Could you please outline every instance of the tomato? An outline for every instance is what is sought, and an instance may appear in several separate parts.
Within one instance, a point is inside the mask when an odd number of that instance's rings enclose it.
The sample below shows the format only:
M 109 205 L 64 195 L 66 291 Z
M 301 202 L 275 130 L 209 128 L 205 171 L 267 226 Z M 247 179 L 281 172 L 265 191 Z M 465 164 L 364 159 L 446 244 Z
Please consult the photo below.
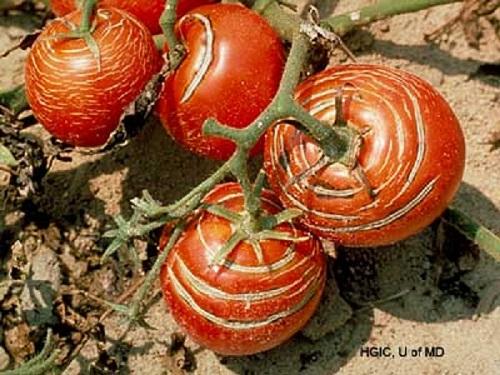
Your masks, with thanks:
M 271 185 L 287 207 L 298 207 L 304 211 L 303 222 L 313 233 L 349 246 L 376 246 L 394 243 L 418 232 L 439 216 L 451 201 L 460 183 L 464 168 L 464 138 L 458 121 L 447 102 L 431 85 L 414 75 L 389 67 L 359 64 L 333 67 L 309 78 L 296 89 L 296 99 L 312 114 L 324 122 L 333 123 L 335 119 L 335 96 L 339 89 L 343 90 L 342 114 L 348 125 L 358 130 L 362 136 L 357 162 L 357 168 L 353 169 L 340 164 L 330 164 L 318 170 L 313 169 L 323 154 L 316 142 L 285 120 L 266 133 L 265 168 Z
M 278 35 L 260 15 L 240 5 L 232 4 L 218 4 L 199 7 L 178 20 L 177 30 L 187 49 L 187 55 L 177 70 L 166 79 L 158 104 L 158 112 L 163 125 L 174 139 L 190 150 L 200 155 L 222 160 L 229 158 L 236 148 L 231 141 L 215 137 L 202 137 L 202 125 L 206 119 L 212 117 L 225 124 L 237 128 L 243 128 L 250 124 L 265 108 L 271 101 L 277 90 L 284 65 L 284 50 Z
M 98 6 L 109 7 L 115 7 L 127 11 L 136 17 L 147 26 L 151 33 L 159 35 L 162 31 L 159 22 L 160 18 L 165 6 L 165 0 L 102 0 L 98 1 Z M 75 10 L 75 0 L 51 0 L 51 8 L 54 14 L 59 17 L 67 14 Z M 179 0 L 178 3 L 177 13 L 179 17 L 196 7 L 214 2 L 216 0 Z
M 281 224 L 275 230 L 294 236 L 298 242 L 275 240 L 262 240 L 253 246 L 247 241 L 240 242 L 220 266 L 211 265 L 212 257 L 227 241 L 235 229 L 233 224 L 227 220 L 202 210 L 197 216 L 193 217 L 178 241 L 171 250 L 161 271 L 161 285 L 169 310 L 179 325 L 198 343 L 218 353 L 226 355 L 245 355 L 267 350 L 283 342 L 300 329 L 309 319 L 318 305 L 324 286 L 326 275 L 326 262 L 319 240 L 289 223 Z M 217 203 L 234 212 L 241 212 L 243 208 L 243 197 L 240 185 L 232 182 L 216 186 L 205 199 L 206 203 Z M 264 212 L 275 213 L 281 209 L 273 192 L 264 191 L 262 201 Z M 161 248 L 166 242 L 165 236 L 160 242 Z M 258 255 L 260 245 L 262 258 Z
M 99 146 L 105 143 L 112 132 L 117 127 L 123 111 L 141 92 L 153 75 L 161 66 L 161 59 L 150 33 L 141 23 L 127 13 L 113 8 L 108 9 L 99 9 L 95 16 L 96 28 L 92 34 L 100 50 L 100 63 L 82 39 L 50 39 L 55 35 L 68 32 L 67 21 L 78 24 L 80 19 L 80 11 L 76 11 L 63 18 L 55 19 L 46 27 L 31 49 L 26 62 L 25 77 L 27 98 L 36 118 L 52 134 L 57 138 L 75 146 Z

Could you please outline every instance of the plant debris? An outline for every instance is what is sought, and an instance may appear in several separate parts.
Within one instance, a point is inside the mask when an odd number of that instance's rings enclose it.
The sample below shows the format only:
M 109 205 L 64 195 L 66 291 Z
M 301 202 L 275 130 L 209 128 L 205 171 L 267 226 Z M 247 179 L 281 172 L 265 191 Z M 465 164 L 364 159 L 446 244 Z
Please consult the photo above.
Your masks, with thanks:
M 468 45 L 474 48 L 479 48 L 480 40 L 483 34 L 483 30 L 481 25 L 480 20 L 484 18 L 494 27 L 493 24 L 494 20 L 490 20 L 489 18 L 496 10 L 500 5 L 500 0 L 465 0 L 459 14 L 452 18 L 444 24 L 432 32 L 425 35 L 425 39 L 429 42 L 438 40 L 451 32 L 456 25 L 461 25 L 463 29 Z
M 2 58 L 6 57 L 12 52 L 19 49 L 24 50 L 25 50 L 31 47 L 41 33 L 41 31 L 35 31 L 35 32 L 27 34 L 16 44 L 14 46 L 10 47 L 2 53 L 0 54 L 0 58 Z
M 21 297 L 21 306 L 27 322 L 31 326 L 36 326 L 50 324 L 54 324 L 58 321 L 53 313 L 54 300 L 61 284 L 61 271 L 57 255 L 49 248 L 42 245 L 33 257 L 31 263 L 31 270 L 29 279 L 26 282 Z

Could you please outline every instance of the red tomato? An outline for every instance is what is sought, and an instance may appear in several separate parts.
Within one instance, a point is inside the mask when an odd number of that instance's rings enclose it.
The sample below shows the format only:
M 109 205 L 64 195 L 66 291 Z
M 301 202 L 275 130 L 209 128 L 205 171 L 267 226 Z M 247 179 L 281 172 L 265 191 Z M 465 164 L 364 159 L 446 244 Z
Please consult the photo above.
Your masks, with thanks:
M 328 165 L 309 176 L 307 172 L 320 159 L 322 152 L 316 143 L 289 123 L 283 122 L 268 131 L 266 136 L 265 166 L 270 183 L 286 207 L 298 207 L 304 211 L 303 222 L 313 233 L 349 246 L 375 246 L 394 243 L 418 232 L 439 216 L 451 201 L 460 183 L 464 168 L 464 138 L 458 122 L 449 105 L 432 86 L 414 75 L 389 67 L 362 64 L 337 66 L 310 77 L 297 88 L 296 99 L 319 120 L 331 123 L 335 120 L 335 97 L 337 90 L 343 88 L 343 118 L 363 135 L 357 162 L 359 167 L 353 170 L 339 164 Z
M 161 272 L 161 284 L 169 310 L 180 326 L 198 343 L 218 353 L 229 355 L 246 355 L 266 350 L 278 345 L 290 337 L 306 323 L 317 307 L 323 290 L 326 274 L 326 262 L 319 240 L 287 223 L 279 225 L 276 230 L 303 239 L 298 242 L 271 240 L 263 240 L 253 247 L 248 241 L 240 242 L 226 259 L 223 265 L 217 266 L 211 265 L 211 258 L 227 241 L 236 228 L 227 220 L 203 211 L 191 220 L 182 236 L 170 252 Z M 233 212 L 243 211 L 243 196 L 240 186 L 234 182 L 219 185 L 205 198 L 205 202 L 220 204 Z M 281 209 L 271 191 L 265 191 L 262 200 L 264 212 L 275 213 Z M 160 243 L 161 248 L 166 242 L 165 236 Z M 259 250 L 260 246 L 262 258 L 258 256 Z
M 165 0 L 101 0 L 97 2 L 99 6 L 108 7 L 115 7 L 127 11 L 136 17 L 147 26 L 151 33 L 159 35 L 162 31 L 159 22 L 160 17 L 164 9 L 165 4 Z M 67 14 L 75 10 L 75 0 L 51 0 L 51 7 L 54 14 L 59 17 Z M 177 13 L 179 17 L 198 6 L 215 2 L 217 0 L 179 0 L 178 3 Z
M 187 55 L 177 70 L 166 79 L 159 101 L 158 110 L 161 121 L 173 138 L 195 153 L 217 159 L 228 159 L 234 151 L 235 147 L 231 141 L 219 138 L 202 136 L 202 125 L 206 119 L 212 117 L 227 125 L 237 128 L 243 128 L 250 124 L 265 108 L 271 101 L 277 90 L 284 65 L 284 51 L 278 35 L 264 19 L 256 13 L 242 6 L 233 4 L 217 4 L 197 8 L 179 20 L 177 30 L 186 46 Z
M 80 11 L 73 12 L 64 18 L 54 20 L 44 30 L 33 46 L 28 56 L 25 68 L 25 78 L 27 97 L 36 118 L 48 131 L 61 140 L 77 146 L 100 146 L 106 142 L 111 132 L 116 129 L 123 111 L 141 92 L 146 84 L 159 69 L 161 65 L 161 59 L 150 33 L 141 23 L 127 13 L 113 8 L 108 9 L 99 9 L 95 17 L 96 28 L 92 35 L 100 49 L 100 64 L 82 39 L 49 39 L 53 35 L 68 32 L 67 21 L 78 24 L 80 19 Z

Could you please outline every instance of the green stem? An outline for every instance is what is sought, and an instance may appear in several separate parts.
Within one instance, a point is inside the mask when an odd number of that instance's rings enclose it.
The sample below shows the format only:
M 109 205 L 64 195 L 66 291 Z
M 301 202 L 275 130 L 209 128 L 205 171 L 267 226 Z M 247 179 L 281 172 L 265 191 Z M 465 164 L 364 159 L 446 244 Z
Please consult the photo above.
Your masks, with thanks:
M 443 215 L 444 220 L 449 224 L 453 226 L 461 232 L 468 238 L 480 247 L 484 251 L 494 258 L 496 261 L 500 261 L 500 238 L 498 237 L 492 232 L 470 217 L 470 216 L 455 208 L 449 207 Z
M 60 353 L 58 349 L 53 350 L 53 337 L 52 330 L 49 328 L 47 332 L 45 344 L 40 353 L 33 358 L 24 363 L 17 368 L 0 372 L 1 375 L 42 375 L 50 372 L 56 370 L 57 367 L 55 363 Z
M 131 201 L 135 207 L 135 211 L 145 215 L 147 218 L 154 219 L 164 216 L 166 218 L 180 218 L 185 216 L 192 210 L 196 208 L 203 197 L 214 186 L 227 176 L 231 171 L 234 157 L 227 161 L 210 176 L 194 188 L 191 191 L 178 201 L 172 204 L 165 206 L 161 206 L 155 202 L 152 204 L 152 198 L 146 198 L 150 195 L 145 191 L 142 199 L 135 198 Z
M 262 13 L 265 9 L 273 3 L 277 3 L 277 1 L 275 0 L 256 0 L 253 4 L 251 9 L 258 13 Z
M 91 31 L 92 18 L 95 6 L 97 2 L 97 0 L 85 0 L 82 6 L 82 13 L 79 31 L 83 34 L 83 33 L 87 33 Z
M 406 0 L 402 1 L 388 0 L 382 0 L 377 3 L 359 9 L 348 13 L 332 16 L 322 21 L 320 25 L 334 32 L 340 36 L 344 35 L 355 28 L 361 26 L 396 15 L 414 12 L 440 5 L 464 1 L 462 0 Z M 299 29 L 301 21 L 298 16 L 284 11 L 276 1 L 270 3 L 266 0 L 257 0 L 254 6 L 268 21 L 284 40 L 291 41 Z
M 266 5 L 260 12 L 262 16 L 266 18 L 269 23 L 278 33 L 283 40 L 291 41 L 299 29 L 300 22 L 301 22 L 300 18 L 296 15 L 291 13 L 285 12 L 276 1 L 272 1 L 272 2 Z
M 304 109 L 295 102 L 293 95 L 295 88 L 299 81 L 303 66 L 308 54 L 310 42 L 307 36 L 298 32 L 294 37 L 291 48 L 277 94 L 271 103 L 252 124 L 240 131 L 221 124 L 212 119 L 204 124 L 203 130 L 206 135 L 219 136 L 233 140 L 241 148 L 250 149 L 257 142 L 270 126 L 280 119 L 292 117 L 299 121 L 320 144 L 328 156 L 333 160 L 340 160 L 346 154 L 350 153 L 349 145 L 353 144 L 350 139 L 356 135 L 323 123 L 312 116 Z
M 376 21 L 388 18 L 396 15 L 415 12 L 435 6 L 447 4 L 462 1 L 460 0 L 408 0 L 402 1 L 386 0 L 382 0 L 374 4 L 349 13 L 330 17 L 321 22 L 321 26 L 329 28 L 334 32 L 341 36 L 357 27 L 366 25 Z
M 310 46 L 310 42 L 305 35 L 298 33 L 294 35 L 294 37 L 288 58 L 285 65 L 283 76 L 281 80 L 278 92 L 281 101 L 293 100 L 295 89 L 300 80 L 302 70 L 307 59 Z
M 310 45 L 308 37 L 301 33 L 297 33 L 294 37 L 291 48 L 277 94 L 269 106 L 245 129 L 235 129 L 219 123 L 213 118 L 204 124 L 203 131 L 205 135 L 218 136 L 230 139 L 238 146 L 234 155 L 230 160 L 230 170 L 240 184 L 244 193 L 245 201 L 245 210 L 248 215 L 247 229 L 252 232 L 257 232 L 261 229 L 260 200 L 260 191 L 254 190 L 248 175 L 248 155 L 249 151 L 269 128 L 277 121 L 284 118 L 294 117 L 302 123 L 324 148 L 326 154 L 334 160 L 341 159 L 344 153 L 349 152 L 348 147 L 352 142 L 341 135 L 338 130 L 317 120 L 294 101 L 294 89 L 299 82 L 304 63 L 307 58 Z
M 178 2 L 178 0 L 166 0 L 165 4 L 165 8 L 160 18 L 160 24 L 169 49 L 169 58 L 170 66 L 171 70 L 175 70 L 182 60 L 184 53 L 184 48 L 182 44 L 177 37 L 175 30 L 175 24 L 177 19 L 177 15 L 176 11 Z
M 207 205 L 203 205 L 203 209 L 212 214 L 226 219 L 227 220 L 233 223 L 237 223 L 241 222 L 242 216 L 238 213 L 234 211 L 228 209 L 221 205 L 213 204 L 209 204 Z
M 153 39 L 157 50 L 161 53 L 163 52 L 165 44 L 167 43 L 164 34 L 158 34 L 153 36 Z
M 260 227 L 259 223 L 260 213 L 260 194 L 255 194 L 248 172 L 248 166 L 249 150 L 244 146 L 238 145 L 238 148 L 233 159 L 231 171 L 238 181 L 241 186 L 244 196 L 244 206 L 247 217 L 246 220 L 247 230 L 253 233 L 259 231 Z
M 247 235 L 240 230 L 236 230 L 224 244 L 216 253 L 214 257 L 210 262 L 211 265 L 222 265 L 227 257 L 241 241 L 248 237 Z
M 263 218 L 262 224 L 262 228 L 269 230 L 271 230 L 280 224 L 286 222 L 290 222 L 295 219 L 303 215 L 303 211 L 295 208 L 290 208 L 292 209 L 287 209 L 280 212 L 274 215 L 267 216 Z
M 253 232 L 259 230 L 260 210 L 260 193 L 254 190 L 248 174 L 248 152 L 262 136 L 268 128 L 280 119 L 292 116 L 300 111 L 307 112 L 296 104 L 293 98 L 294 90 L 299 81 L 304 62 L 307 57 L 310 45 L 308 38 L 299 32 L 294 38 L 277 94 L 270 105 L 263 111 L 259 117 L 246 128 L 242 130 L 232 128 L 219 123 L 213 119 L 206 122 L 203 129 L 204 133 L 211 136 L 221 136 L 232 140 L 237 146 L 237 150 L 230 162 L 230 170 L 238 180 L 244 193 L 245 201 L 245 210 L 248 215 L 248 229 Z M 309 120 L 314 121 L 314 126 L 310 126 L 311 133 L 322 141 L 327 139 L 333 142 L 342 143 L 332 127 L 322 123 L 310 116 Z
M 167 244 L 164 249 L 162 249 L 152 268 L 148 273 L 143 283 L 139 289 L 135 294 L 130 309 L 130 316 L 134 321 L 139 315 L 141 306 L 153 284 L 159 276 L 161 268 L 165 262 L 170 251 L 177 242 L 183 232 L 185 223 L 181 220 L 176 226 L 171 234 Z
M 167 0 L 165 3 L 165 8 L 161 15 L 160 20 L 160 25 L 168 45 L 169 49 L 174 49 L 179 43 L 178 39 L 175 32 L 176 11 L 178 0 Z

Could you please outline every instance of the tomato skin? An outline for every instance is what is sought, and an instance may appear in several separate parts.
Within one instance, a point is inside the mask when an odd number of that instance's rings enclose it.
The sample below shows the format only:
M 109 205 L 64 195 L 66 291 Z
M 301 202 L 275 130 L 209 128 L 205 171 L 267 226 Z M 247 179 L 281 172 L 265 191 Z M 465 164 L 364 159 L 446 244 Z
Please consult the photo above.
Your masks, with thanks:
M 82 39 L 50 39 L 51 36 L 69 31 L 62 19 L 57 19 L 48 24 L 33 46 L 28 56 L 25 67 L 25 78 L 27 98 L 36 118 L 52 135 L 63 141 L 76 146 L 92 147 L 104 144 L 115 129 L 124 110 L 141 92 L 146 84 L 161 67 L 161 57 L 155 47 L 151 34 L 141 23 L 127 13 L 114 8 L 103 9 L 96 12 L 97 27 L 92 34 L 100 50 L 100 68 L 97 60 Z M 64 17 L 68 21 L 79 25 L 80 11 L 76 11 Z
M 133 15 L 138 19 L 145 24 L 152 34 L 160 34 L 162 31 L 159 22 L 160 18 L 165 6 L 165 0 L 100 0 L 97 4 L 101 7 L 115 7 L 126 11 Z M 59 17 L 63 16 L 75 10 L 75 0 L 51 0 L 51 8 L 54 14 Z M 177 12 L 178 17 L 182 16 L 190 10 L 202 5 L 215 2 L 215 0 L 179 0 Z
M 232 4 L 216 4 L 196 8 L 178 21 L 177 30 L 187 49 L 186 57 L 177 70 L 166 79 L 158 103 L 158 113 L 164 126 L 173 138 L 189 150 L 203 156 L 221 160 L 228 159 L 234 151 L 235 147 L 231 141 L 215 137 L 202 136 L 202 126 L 205 120 L 211 117 L 229 126 L 243 128 L 249 125 L 270 103 L 278 88 L 284 65 L 284 50 L 278 35 L 260 15 L 240 5 Z M 254 149 L 254 153 L 262 150 L 262 142 Z M 208 45 L 213 36 L 213 49 Z M 202 75 L 196 75 L 201 71 L 206 73 Z M 198 81 L 199 85 L 189 86 Z M 200 82 L 195 77 L 202 77 Z
M 296 89 L 296 99 L 320 120 L 333 123 L 335 116 L 334 100 L 337 89 L 343 88 L 343 117 L 364 135 L 358 162 L 373 193 L 343 165 L 332 165 L 299 182 L 294 176 L 299 176 L 320 158 L 319 148 L 314 141 L 283 121 L 266 133 L 265 167 L 271 186 L 278 194 L 285 206 L 304 208 L 303 224 L 316 234 L 348 246 L 376 246 L 394 243 L 420 231 L 440 215 L 451 201 L 460 183 L 464 168 L 465 148 L 463 135 L 458 121 L 447 102 L 431 85 L 414 75 L 393 68 L 375 65 L 361 64 L 337 66 L 310 77 Z
M 306 236 L 305 240 L 293 244 L 289 241 L 265 240 L 260 242 L 263 255 L 263 263 L 259 262 L 249 243 L 241 242 L 228 257 L 226 263 L 220 266 L 213 266 L 209 264 L 213 252 L 220 248 L 228 239 L 232 231 L 229 221 L 204 211 L 191 220 L 180 239 L 172 249 L 161 271 L 161 285 L 169 310 L 179 325 L 198 343 L 218 353 L 226 355 L 247 355 L 270 349 L 288 339 L 304 325 L 314 312 L 319 302 L 324 286 L 326 275 L 326 261 L 319 240 L 286 222 L 276 229 L 299 237 Z M 231 211 L 239 212 L 243 211 L 243 198 L 240 186 L 234 182 L 219 185 L 205 198 L 205 202 L 221 204 Z M 266 190 L 263 195 L 263 209 L 270 214 L 280 210 L 276 198 L 272 192 Z M 160 240 L 160 247 L 164 246 L 167 240 L 165 236 Z

